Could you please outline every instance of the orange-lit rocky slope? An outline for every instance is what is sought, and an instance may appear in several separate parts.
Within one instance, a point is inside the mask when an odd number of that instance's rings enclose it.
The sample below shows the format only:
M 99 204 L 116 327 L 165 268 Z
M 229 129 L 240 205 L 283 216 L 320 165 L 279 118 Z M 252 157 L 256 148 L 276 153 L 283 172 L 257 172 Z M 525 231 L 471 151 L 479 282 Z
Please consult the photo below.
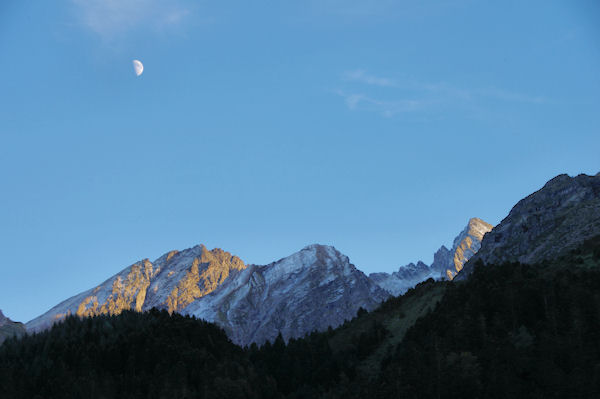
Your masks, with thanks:
M 182 310 L 193 301 L 210 293 L 232 273 L 241 270 L 246 267 L 240 259 L 218 248 L 211 251 L 201 245 L 181 252 L 172 251 L 151 262 L 147 259 L 135 263 L 96 287 L 71 298 L 58 305 L 45 314 L 33 320 L 27 324 L 29 330 L 36 331 L 49 327 L 55 320 L 59 320 L 70 314 L 89 316 L 104 314 L 114 315 L 130 309 L 140 311 L 156 306 L 166 308 L 171 312 Z

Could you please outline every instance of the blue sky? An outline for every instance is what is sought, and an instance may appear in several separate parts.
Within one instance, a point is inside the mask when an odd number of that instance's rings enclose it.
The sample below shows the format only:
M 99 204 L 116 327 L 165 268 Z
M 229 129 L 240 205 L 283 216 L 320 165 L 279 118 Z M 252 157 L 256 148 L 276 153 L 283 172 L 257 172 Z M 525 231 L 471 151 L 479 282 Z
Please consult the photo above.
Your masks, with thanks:
M 249 263 L 266 264 L 315 242 L 334 245 L 364 272 L 391 271 L 411 261 L 431 262 L 434 250 L 448 244 L 474 215 L 496 225 L 517 201 L 556 175 L 600 172 L 600 3 L 593 1 L 420 2 L 333 0 L 282 2 L 97 0 L 5 1 L 0 4 L 0 251 L 0 307 L 11 318 L 26 322 L 67 297 L 94 286 L 135 261 L 201 243 L 230 251 Z M 146 69 L 136 78 L 130 61 L 140 58 Z

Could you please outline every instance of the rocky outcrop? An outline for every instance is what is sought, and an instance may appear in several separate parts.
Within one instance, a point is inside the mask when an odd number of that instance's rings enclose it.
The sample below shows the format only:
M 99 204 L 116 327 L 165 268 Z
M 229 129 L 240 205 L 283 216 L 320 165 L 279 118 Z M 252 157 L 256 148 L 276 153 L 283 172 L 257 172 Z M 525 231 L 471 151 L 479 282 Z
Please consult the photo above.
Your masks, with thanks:
M 14 322 L 4 315 L 0 309 L 0 346 L 7 338 L 14 337 L 19 337 L 26 334 L 26 330 L 24 325 L 19 322 Z
M 449 264 L 442 263 L 440 268 L 445 273 L 447 278 L 451 280 L 462 270 L 465 263 L 479 251 L 484 235 L 491 231 L 493 226 L 478 218 L 471 218 L 465 228 L 454 240 Z M 434 261 L 433 267 L 437 267 Z
M 489 233 L 485 235 L 478 253 L 470 259 L 465 268 L 456 278 L 463 279 L 473 270 L 475 262 L 492 263 L 497 264 L 516 261 L 530 264 L 557 257 L 561 254 L 579 246 L 586 240 L 600 234 L 600 173 L 594 176 L 582 175 L 571 177 L 564 174 L 556 177 L 546 183 L 543 188 L 518 202 L 503 221 Z
M 435 254 L 433 263 L 429 266 L 420 261 L 416 264 L 412 263 L 399 268 L 399 270 L 390 274 L 386 273 L 373 273 L 369 275 L 369 278 L 386 291 L 395 296 L 402 294 L 419 283 L 430 278 L 438 280 L 443 279 L 452 280 L 465 264 L 479 249 L 484 235 L 491 230 L 493 226 L 478 218 L 471 218 L 466 226 L 463 230 L 454 240 L 452 249 L 448 250 L 445 246 L 441 246 Z
M 311 245 L 292 255 L 266 266 L 246 265 L 237 257 L 220 249 L 210 250 L 200 245 L 180 252 L 172 251 L 151 262 L 146 259 L 136 263 L 94 288 L 68 299 L 27 324 L 28 331 L 41 331 L 70 314 L 89 316 L 100 314 L 117 314 L 127 309 L 145 311 L 153 307 L 195 316 L 220 324 L 236 344 L 263 343 L 274 338 L 281 332 L 284 338 L 299 337 L 309 332 L 334 327 L 353 317 L 359 308 L 372 309 L 390 295 L 381 289 L 350 263 L 348 258 L 331 246 Z

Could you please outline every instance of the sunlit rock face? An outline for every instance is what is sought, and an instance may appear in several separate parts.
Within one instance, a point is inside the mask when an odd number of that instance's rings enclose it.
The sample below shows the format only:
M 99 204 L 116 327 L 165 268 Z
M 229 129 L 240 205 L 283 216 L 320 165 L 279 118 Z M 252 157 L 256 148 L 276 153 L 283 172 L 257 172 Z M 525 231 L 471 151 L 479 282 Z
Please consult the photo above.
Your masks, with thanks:
M 434 254 L 434 262 L 429 266 L 420 261 L 416 264 L 412 263 L 399 268 L 399 270 L 390 274 L 386 273 L 373 273 L 369 275 L 369 278 L 386 291 L 395 296 L 402 294 L 420 282 L 432 278 L 437 280 L 444 279 L 452 280 L 457 273 L 462 269 L 464 264 L 479 250 L 483 236 L 492 229 L 493 226 L 478 218 L 472 218 L 460 234 L 454 239 L 453 246 L 450 250 L 443 246 Z
M 28 331 L 38 331 L 49 327 L 57 320 L 61 320 L 68 315 L 91 316 L 102 314 L 116 315 L 125 310 L 141 311 L 156 307 L 179 312 L 195 300 L 209 294 L 231 274 L 247 267 L 240 259 L 218 248 L 210 251 L 203 245 L 199 245 L 181 252 L 172 251 L 151 262 L 145 259 L 130 266 L 98 286 L 66 300 L 39 317 L 27 323 Z
M 89 316 L 100 314 L 117 314 L 126 309 L 144 311 L 154 307 L 191 315 L 220 324 L 235 343 L 245 345 L 255 342 L 260 344 L 273 339 L 281 332 L 284 338 L 299 337 L 314 330 L 323 330 L 330 326 L 334 327 L 353 317 L 359 308 L 372 309 L 390 295 L 381 289 L 350 263 L 348 258 L 331 246 L 311 245 L 292 255 L 265 266 L 245 265 L 239 258 L 219 249 L 209 250 L 201 245 L 179 252 L 169 252 L 153 262 L 143 260 L 127 268 L 98 286 L 63 302 L 27 324 L 29 331 L 39 331 L 70 314 Z
M 540 190 L 519 201 L 512 209 L 507 217 L 489 233 L 485 235 L 478 253 L 465 265 L 465 269 L 456 278 L 463 279 L 472 271 L 477 260 L 487 263 L 499 264 L 505 262 L 518 261 L 522 263 L 534 263 L 553 258 L 580 245 L 585 240 L 600 234 L 600 173 L 594 176 L 590 176 L 582 174 L 576 177 L 570 177 L 566 174 L 560 175 L 547 182 Z
M 2 344 L 7 338 L 15 336 L 19 337 L 26 334 L 26 330 L 23 324 L 18 322 L 14 322 L 4 315 L 0 309 L 0 344 Z
M 440 269 L 445 269 L 446 277 L 450 280 L 452 280 L 456 274 L 462 270 L 465 263 L 474 255 L 479 251 L 484 235 L 492 230 L 493 226 L 478 218 L 472 218 L 462 232 L 454 239 L 450 263 L 445 266 L 442 264 Z

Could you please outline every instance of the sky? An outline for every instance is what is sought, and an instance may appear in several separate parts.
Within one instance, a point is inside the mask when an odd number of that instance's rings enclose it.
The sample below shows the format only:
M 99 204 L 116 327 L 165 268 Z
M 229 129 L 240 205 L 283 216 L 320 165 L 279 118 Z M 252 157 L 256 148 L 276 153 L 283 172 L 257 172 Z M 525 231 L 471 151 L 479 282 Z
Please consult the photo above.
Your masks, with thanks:
M 153 260 L 172 249 L 184 249 L 200 243 L 229 251 L 248 263 L 267 264 L 315 243 L 333 245 L 363 272 L 390 271 L 417 259 L 430 263 L 441 244 L 448 246 L 473 216 L 497 225 L 516 202 L 559 174 L 600 173 L 600 3 L 596 1 L 440 1 L 344 0 L 252 1 L 68 0 L 44 1 L 2 0 L 0 8 L 0 307 L 12 320 L 28 321 L 70 296 L 95 286 L 141 258 Z M 137 78 L 131 65 L 134 58 L 144 62 L 144 73 Z

